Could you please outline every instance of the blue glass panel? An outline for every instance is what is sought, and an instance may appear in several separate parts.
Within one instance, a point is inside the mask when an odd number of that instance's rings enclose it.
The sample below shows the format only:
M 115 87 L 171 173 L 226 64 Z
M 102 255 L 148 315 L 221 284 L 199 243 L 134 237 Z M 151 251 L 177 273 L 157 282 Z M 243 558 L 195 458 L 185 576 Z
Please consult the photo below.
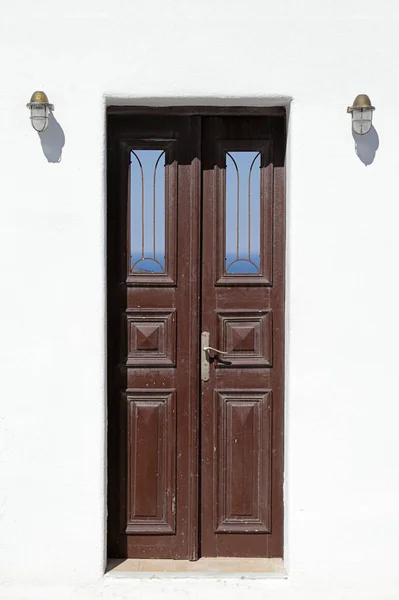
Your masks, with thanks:
M 131 150 L 130 177 L 130 268 L 132 273 L 165 273 L 165 152 L 161 150 Z
M 240 151 L 238 152 L 226 152 L 226 237 L 225 260 L 225 273 L 230 275 L 239 274 L 260 274 L 260 218 L 261 214 L 260 189 L 260 175 L 261 157 L 259 151 Z

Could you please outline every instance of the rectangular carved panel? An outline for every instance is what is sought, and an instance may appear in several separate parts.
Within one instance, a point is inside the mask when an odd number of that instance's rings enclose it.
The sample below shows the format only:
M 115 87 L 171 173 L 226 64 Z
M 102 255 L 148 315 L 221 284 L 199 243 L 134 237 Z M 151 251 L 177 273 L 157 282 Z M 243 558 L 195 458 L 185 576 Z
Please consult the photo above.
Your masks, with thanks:
M 231 363 L 231 366 L 268 367 L 272 366 L 273 360 L 273 338 L 272 311 L 237 311 L 218 311 L 218 347 L 228 353 L 224 358 Z
M 272 395 L 271 390 L 256 390 L 252 391 L 230 390 L 215 392 L 216 410 L 216 419 L 214 433 L 214 447 L 216 447 L 214 471 L 217 475 L 214 512 L 215 518 L 215 533 L 270 533 L 271 507 L 271 447 Z
M 127 309 L 127 357 L 126 364 L 129 366 L 175 366 L 176 360 L 176 313 L 174 309 L 168 310 L 154 309 L 156 310 L 145 310 Z
M 127 471 L 127 514 L 126 533 L 153 534 L 171 534 L 175 532 L 175 503 L 176 485 L 175 468 L 176 456 L 175 443 L 176 437 L 175 390 L 135 390 L 127 393 L 128 452 Z

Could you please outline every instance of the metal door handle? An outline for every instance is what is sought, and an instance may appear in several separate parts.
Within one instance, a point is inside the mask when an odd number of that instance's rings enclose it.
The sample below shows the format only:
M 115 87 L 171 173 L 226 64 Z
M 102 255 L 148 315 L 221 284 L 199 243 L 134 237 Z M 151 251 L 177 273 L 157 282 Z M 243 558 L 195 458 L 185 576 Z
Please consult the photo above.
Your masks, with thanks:
M 206 352 L 210 351 L 210 350 L 215 352 L 221 354 L 227 355 L 228 353 L 229 352 L 222 351 L 218 349 L 214 348 L 210 346 L 204 346 L 203 349 Z
M 209 346 L 210 337 L 210 333 L 205 331 L 206 332 L 202 332 L 201 339 L 201 379 L 204 383 L 210 380 L 210 362 L 208 352 L 211 351 L 225 355 L 229 353 Z

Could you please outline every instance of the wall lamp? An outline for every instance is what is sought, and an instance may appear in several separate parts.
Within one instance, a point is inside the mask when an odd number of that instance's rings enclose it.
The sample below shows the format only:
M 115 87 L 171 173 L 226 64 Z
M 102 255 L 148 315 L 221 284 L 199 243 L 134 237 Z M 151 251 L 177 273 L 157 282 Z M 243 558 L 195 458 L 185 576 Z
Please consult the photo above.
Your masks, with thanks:
M 41 132 L 47 128 L 50 111 L 54 111 L 54 106 L 49 103 L 47 95 L 42 91 L 35 91 L 32 95 L 30 101 L 27 106 L 30 110 L 31 114 L 30 118 L 33 127 L 36 131 Z
M 370 131 L 372 124 L 372 115 L 375 107 L 371 105 L 370 98 L 365 94 L 360 94 L 355 99 L 352 106 L 347 108 L 347 112 L 352 114 L 352 128 L 354 132 L 360 135 L 363 135 Z

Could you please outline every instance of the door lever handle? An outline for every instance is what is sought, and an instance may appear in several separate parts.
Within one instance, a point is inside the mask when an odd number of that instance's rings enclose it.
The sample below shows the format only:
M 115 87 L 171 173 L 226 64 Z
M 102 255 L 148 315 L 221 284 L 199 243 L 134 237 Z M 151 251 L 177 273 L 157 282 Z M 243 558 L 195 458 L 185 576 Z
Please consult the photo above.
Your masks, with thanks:
M 210 332 L 204 331 L 201 336 L 201 378 L 204 383 L 210 380 L 210 360 L 208 352 L 211 351 L 220 354 L 226 355 L 229 352 L 222 351 L 213 347 L 209 346 L 210 336 Z
M 203 349 L 205 352 L 212 351 L 221 354 L 226 355 L 230 353 L 223 351 L 222 351 L 218 349 L 214 348 L 210 346 L 204 346 Z

